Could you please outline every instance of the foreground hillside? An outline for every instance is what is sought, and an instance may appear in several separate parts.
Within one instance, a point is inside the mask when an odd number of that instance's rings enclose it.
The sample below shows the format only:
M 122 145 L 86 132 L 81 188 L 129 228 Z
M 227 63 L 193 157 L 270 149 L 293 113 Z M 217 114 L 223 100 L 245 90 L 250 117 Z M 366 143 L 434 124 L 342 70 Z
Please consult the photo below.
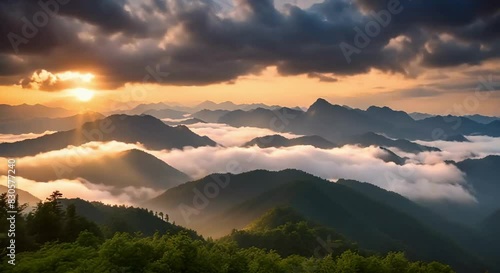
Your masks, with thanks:
M 215 174 L 196 181 L 187 183 L 171 189 L 144 205 L 156 209 L 163 208 L 171 213 L 171 218 L 180 224 L 198 231 L 205 236 L 223 237 L 235 229 L 243 229 L 270 210 L 284 206 L 292 208 L 309 220 L 336 231 L 365 249 L 379 253 L 386 253 L 392 251 L 403 251 L 413 259 L 431 261 L 436 260 L 448 263 L 464 272 L 476 271 L 483 267 L 482 262 L 469 252 L 469 245 L 459 245 L 455 237 L 450 235 L 442 226 L 455 226 L 444 221 L 432 226 L 426 223 L 422 215 L 418 218 L 418 205 L 400 196 L 415 207 L 415 211 L 400 209 L 397 202 L 386 203 L 346 185 L 330 182 L 297 170 L 288 170 L 277 172 L 259 170 L 237 175 L 227 174 Z M 463 234 L 458 227 L 456 233 Z M 432 212 L 427 218 L 432 219 Z
M 70 272 L 122 272 L 126 273 L 155 272 L 180 272 L 193 273 L 197 272 L 272 273 L 306 272 L 339 273 L 357 268 L 357 272 L 417 272 L 448 273 L 454 272 L 449 266 L 435 262 L 426 263 L 409 261 L 403 253 L 390 253 L 384 256 L 368 255 L 350 249 L 350 245 L 346 243 L 346 249 L 340 255 L 308 255 L 296 248 L 290 248 L 285 256 L 265 247 L 240 247 L 230 240 L 222 241 L 206 240 L 187 230 L 165 222 L 157 218 L 156 222 L 163 222 L 169 229 L 145 238 L 141 232 L 110 232 L 110 226 L 100 226 L 90 218 L 124 217 L 120 220 L 137 220 L 138 214 L 143 221 L 143 225 L 154 226 L 153 214 L 145 210 L 121 207 L 113 207 L 81 200 L 61 200 L 60 192 L 55 192 L 27 216 L 18 218 L 24 229 L 19 230 L 24 249 L 19 248 L 14 265 L 7 263 L 7 256 L 5 251 L 6 241 L 2 239 L 2 254 L 0 272 L 22 272 L 37 273 Z M 310 229 L 305 222 L 297 223 L 299 217 L 289 210 L 271 212 L 256 223 L 253 228 L 258 231 L 276 229 L 283 242 L 307 242 L 315 249 L 310 236 L 334 231 L 320 228 Z M 4 217 L 7 210 L 6 195 L 2 194 L 0 198 L 0 213 Z M 296 232 L 279 232 L 280 224 L 300 227 Z M 272 248 L 271 238 L 265 236 L 258 239 Z M 88 211 L 89 207 L 94 210 L 87 218 L 77 213 Z M 1 220 L 0 227 L 6 228 L 7 223 Z

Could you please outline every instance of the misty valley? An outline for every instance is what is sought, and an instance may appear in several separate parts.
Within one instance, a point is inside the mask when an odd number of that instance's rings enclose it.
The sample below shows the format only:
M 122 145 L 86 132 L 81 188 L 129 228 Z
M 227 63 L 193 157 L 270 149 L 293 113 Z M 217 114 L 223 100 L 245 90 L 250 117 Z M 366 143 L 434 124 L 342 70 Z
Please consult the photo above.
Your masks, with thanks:
M 9 211 L 16 210 L 15 267 L 2 263 L 5 272 L 45 272 L 51 268 L 58 272 L 345 272 L 346 268 L 356 268 L 362 272 L 492 272 L 498 271 L 500 207 L 499 199 L 500 131 L 498 120 L 483 123 L 464 117 L 433 116 L 422 119 L 385 107 L 373 107 L 363 110 L 331 104 L 323 99 L 319 99 L 307 109 L 260 105 L 246 105 L 205 103 L 191 108 L 159 104 L 144 104 L 119 112 L 84 115 L 82 122 L 67 123 L 71 110 L 41 106 L 0 106 L 1 113 L 9 113 L 9 120 L 0 122 L 10 139 L 0 144 L 0 155 L 6 161 L 15 157 L 17 197 L 13 199 L 7 188 L 1 196 L 2 228 L 8 228 Z M 51 119 L 46 128 L 38 129 L 9 127 L 15 120 L 28 125 L 31 118 L 17 113 L 20 109 L 37 113 L 36 120 Z M 422 132 L 431 123 L 445 132 L 442 139 L 433 139 Z M 462 120 L 462 126 L 456 128 L 451 121 Z M 5 248 L 3 258 L 9 259 L 9 248 Z M 7 247 L 10 242 L 6 236 L 1 240 Z

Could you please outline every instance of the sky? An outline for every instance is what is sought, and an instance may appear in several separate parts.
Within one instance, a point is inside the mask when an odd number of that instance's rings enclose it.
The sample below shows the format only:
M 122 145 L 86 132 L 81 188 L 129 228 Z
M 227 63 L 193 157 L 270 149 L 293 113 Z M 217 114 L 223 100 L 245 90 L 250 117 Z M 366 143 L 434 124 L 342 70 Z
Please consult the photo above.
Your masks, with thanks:
M 192 105 L 205 101 L 245 103 L 261 102 L 271 104 L 308 107 L 320 96 L 333 103 L 360 108 L 376 105 L 412 112 L 465 115 L 470 114 L 500 115 L 500 25 L 500 2 L 488 0 L 453 0 L 431 1 L 391 0 L 184 0 L 59 0 L 37 1 L 0 1 L 0 104 L 42 104 L 83 110 L 107 111 L 141 102 L 173 102 Z

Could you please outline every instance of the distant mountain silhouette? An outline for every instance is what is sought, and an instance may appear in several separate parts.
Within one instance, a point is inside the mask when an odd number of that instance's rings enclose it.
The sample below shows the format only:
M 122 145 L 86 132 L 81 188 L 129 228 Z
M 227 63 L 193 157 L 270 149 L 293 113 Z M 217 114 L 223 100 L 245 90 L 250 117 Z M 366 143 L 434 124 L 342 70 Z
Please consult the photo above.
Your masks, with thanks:
M 463 117 L 465 117 L 479 123 L 487 124 L 492 122 L 495 121 L 500 120 L 500 117 L 488 116 L 481 115 L 477 114 L 473 115 L 467 115 Z
M 150 115 L 159 119 L 169 118 L 172 119 L 181 119 L 185 118 L 188 113 L 180 111 L 168 109 L 162 109 L 156 110 L 158 109 L 153 109 L 143 112 L 145 113 L 141 113 L 145 115 Z
M 11 120 L 22 120 L 36 118 L 55 118 L 68 117 L 77 114 L 77 112 L 61 108 L 48 107 L 40 104 L 32 105 L 25 104 L 12 106 L 13 105 L 0 104 L 0 122 Z
M 140 142 L 148 148 L 156 150 L 177 148 L 180 149 L 186 146 L 198 147 L 203 146 L 214 146 L 217 144 L 207 137 L 201 137 L 194 133 L 184 126 L 171 127 L 165 124 L 161 121 L 151 116 L 138 116 L 114 115 L 103 119 L 91 122 L 85 124 L 79 128 L 73 130 L 46 135 L 35 139 L 31 139 L 13 143 L 6 143 L 0 144 L 0 156 L 21 156 L 34 155 L 43 152 L 62 149 L 70 145 L 78 146 L 85 143 L 93 141 L 119 141 L 129 143 L 135 143 Z
M 23 173 L 23 177 L 29 179 L 42 182 L 60 179 L 73 179 L 82 178 L 94 184 L 100 184 L 119 188 L 134 187 L 143 187 L 161 190 L 165 190 L 179 185 L 190 180 L 189 176 L 172 167 L 154 156 L 139 150 L 134 149 L 121 152 L 111 152 L 103 156 L 95 157 L 91 155 L 82 155 L 77 164 L 68 164 L 66 158 L 60 160 L 41 161 L 35 166 L 25 166 L 21 165 L 17 168 Z
M 479 267 L 479 262 L 460 249 L 451 239 L 441 235 L 431 228 L 421 223 L 413 217 L 395 208 L 374 200 L 346 186 L 327 181 L 300 171 L 288 170 L 277 172 L 259 170 L 237 175 L 225 174 L 214 175 L 170 189 L 163 194 L 144 204 L 153 208 L 160 207 L 171 211 L 171 217 L 177 222 L 197 230 L 203 234 L 217 237 L 227 234 L 233 229 L 242 229 L 271 209 L 282 206 L 291 207 L 302 215 L 307 215 L 308 219 L 321 225 L 332 228 L 349 239 L 357 243 L 360 247 L 380 252 L 403 250 L 411 257 L 420 259 L 442 261 L 458 267 L 473 270 Z M 216 191 L 217 180 L 222 186 Z
M 36 206 L 37 203 L 41 201 L 41 200 L 30 193 L 26 191 L 22 190 L 18 188 L 15 193 L 19 195 L 19 203 L 22 204 L 28 204 L 29 207 L 31 207 Z M 6 193 L 8 190 L 7 186 L 1 185 L 0 186 L 0 193 Z M 29 212 L 29 208 L 28 209 L 27 207 L 26 211 Z
M 394 140 L 375 133 L 370 132 L 360 135 L 351 137 L 348 143 L 344 144 L 358 144 L 364 147 L 367 147 L 373 145 L 384 147 L 390 147 L 397 148 L 402 151 L 410 153 L 416 153 L 426 151 L 441 151 L 438 148 L 421 145 L 404 139 L 400 139 Z
M 48 117 L 36 118 L 25 119 L 10 121 L 0 122 L 0 133 L 5 134 L 17 134 L 36 133 L 34 134 L 42 133 L 46 131 L 65 131 L 80 127 L 85 123 L 93 121 L 104 118 L 104 115 L 94 112 L 87 112 L 89 113 L 75 115 L 73 116 L 57 118 L 46 118 Z
M 319 136 L 306 136 L 290 139 L 284 137 L 280 135 L 267 135 L 269 136 L 259 137 L 255 138 L 248 142 L 243 145 L 244 147 L 248 147 L 256 145 L 261 148 L 266 148 L 273 147 L 277 148 L 282 147 L 287 147 L 301 145 L 308 145 L 323 149 L 331 149 L 337 147 L 337 145 Z
M 207 122 L 216 123 L 218 123 L 220 118 L 224 115 L 230 112 L 229 110 L 209 110 L 205 109 L 192 114 L 193 117 L 196 118 L 203 120 Z
M 303 111 L 284 107 L 279 109 L 271 110 L 262 108 L 258 108 L 253 110 L 248 111 L 238 110 L 230 112 L 226 114 L 219 118 L 219 123 L 224 123 L 230 125 L 234 127 L 242 127 L 247 126 L 251 127 L 268 128 L 275 131 L 279 131 L 284 128 L 287 132 L 286 124 L 291 121 L 286 119 L 293 119 L 303 114 Z
M 261 108 L 249 111 L 238 110 L 227 113 L 220 117 L 218 121 L 235 127 L 250 126 L 265 128 L 281 132 L 290 132 L 303 135 L 318 135 L 336 143 L 351 143 L 352 136 L 361 135 L 371 132 L 377 132 L 393 138 L 415 140 L 436 140 L 459 134 L 464 135 L 480 134 L 491 136 L 500 136 L 500 123 L 482 124 L 464 117 L 448 116 L 434 116 L 419 120 L 415 120 L 405 112 L 393 110 L 387 107 L 378 107 L 372 106 L 365 111 L 332 104 L 323 99 L 319 99 L 304 112 L 287 108 L 283 108 L 273 111 Z
M 420 120 L 436 116 L 436 115 L 424 113 L 414 112 L 413 113 L 409 113 L 410 116 L 415 120 Z
M 191 119 L 187 119 L 180 121 L 171 121 L 163 120 L 164 123 L 170 126 L 187 125 L 189 125 L 199 123 L 206 123 L 206 122 L 200 119 L 196 118 L 189 118 Z
M 118 112 L 114 114 L 121 114 L 136 115 L 140 115 L 148 111 L 153 110 L 161 110 L 170 108 L 167 104 L 163 103 L 159 102 L 161 103 L 154 103 L 140 104 L 135 107 L 131 109 L 122 111 L 118 111 Z

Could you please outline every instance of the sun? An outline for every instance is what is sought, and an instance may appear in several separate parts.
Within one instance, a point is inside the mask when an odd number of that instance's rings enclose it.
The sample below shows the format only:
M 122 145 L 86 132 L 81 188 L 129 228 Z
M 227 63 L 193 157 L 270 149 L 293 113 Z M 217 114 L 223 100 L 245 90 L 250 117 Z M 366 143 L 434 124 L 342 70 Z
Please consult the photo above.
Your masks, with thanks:
M 77 88 L 72 90 L 72 94 L 75 98 L 79 100 L 79 101 L 86 102 L 90 101 L 94 96 L 94 91 L 88 89 L 82 88 Z

